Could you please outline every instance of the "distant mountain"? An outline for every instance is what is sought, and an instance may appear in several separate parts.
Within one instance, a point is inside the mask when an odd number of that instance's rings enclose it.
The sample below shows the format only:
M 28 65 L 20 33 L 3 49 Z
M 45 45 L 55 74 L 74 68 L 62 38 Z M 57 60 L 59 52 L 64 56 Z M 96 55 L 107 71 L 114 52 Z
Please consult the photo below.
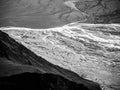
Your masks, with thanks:
M 59 26 L 78 21 L 84 23 L 120 23 L 120 5 L 119 7 L 120 1 L 118 0 L 0 0 L 0 26 L 19 26 L 23 27 L 40 28 L 49 28 Z

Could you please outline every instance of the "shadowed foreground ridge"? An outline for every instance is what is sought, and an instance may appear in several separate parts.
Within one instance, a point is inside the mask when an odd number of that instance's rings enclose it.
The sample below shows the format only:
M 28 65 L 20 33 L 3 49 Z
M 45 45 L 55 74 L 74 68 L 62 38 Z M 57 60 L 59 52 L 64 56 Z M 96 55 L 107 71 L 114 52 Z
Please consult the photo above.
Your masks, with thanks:
M 81 84 L 77 84 L 74 82 L 68 80 L 58 75 L 49 74 L 45 74 L 29 73 L 22 73 L 24 74 L 20 74 L 7 77 L 0 78 L 0 88 L 4 89 L 5 90 L 24 90 L 22 89 L 26 90 L 24 89 L 35 90 L 91 90 L 89 89 L 83 85 Z
M 70 71 L 59 67 L 48 62 L 44 59 L 43 58 L 38 56 L 32 52 L 22 45 L 17 42 L 13 39 L 11 38 L 5 33 L 1 31 L 0 32 L 0 75 L 1 77 L 14 75 L 17 74 L 28 72 L 35 73 L 41 73 L 40 76 L 47 77 L 52 76 L 52 74 L 56 74 L 61 76 L 59 80 L 63 82 L 61 83 L 73 81 L 79 83 L 75 85 L 75 87 L 82 88 L 81 85 L 86 87 L 89 88 L 84 90 L 101 90 L 98 84 L 94 82 L 84 79 L 80 77 L 76 74 Z M 44 73 L 52 73 L 49 75 L 41 75 Z M 53 77 L 59 78 L 59 76 L 57 76 L 53 75 Z M 68 90 L 66 89 L 57 89 L 59 90 Z M 19 77 L 24 76 L 24 73 L 23 75 L 17 76 Z M 61 79 L 62 77 L 67 78 L 65 79 Z M 47 89 L 42 89 L 45 90 L 49 90 Z M 52 89 L 55 90 L 57 90 L 56 89 Z M 12 77 L 7 77 L 10 78 Z M 69 85 L 68 83 L 67 85 Z M 25 75 L 26 77 L 26 74 Z M 66 80 L 67 79 L 69 80 Z

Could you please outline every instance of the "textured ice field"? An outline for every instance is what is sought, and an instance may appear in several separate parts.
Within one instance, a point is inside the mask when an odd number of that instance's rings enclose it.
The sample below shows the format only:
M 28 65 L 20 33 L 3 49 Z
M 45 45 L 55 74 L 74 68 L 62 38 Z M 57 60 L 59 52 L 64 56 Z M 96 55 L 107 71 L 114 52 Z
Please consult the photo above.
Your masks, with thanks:
M 119 90 L 120 88 L 120 25 L 118 24 L 94 24 L 80 23 L 76 22 L 59 27 L 44 29 L 35 29 L 20 27 L 1 27 L 0 29 L 16 40 L 18 42 L 22 44 L 35 53 L 40 56 L 44 58 L 50 62 L 54 64 L 70 70 L 74 72 L 75 72 L 82 77 L 99 83 L 103 89 L 104 90 Z

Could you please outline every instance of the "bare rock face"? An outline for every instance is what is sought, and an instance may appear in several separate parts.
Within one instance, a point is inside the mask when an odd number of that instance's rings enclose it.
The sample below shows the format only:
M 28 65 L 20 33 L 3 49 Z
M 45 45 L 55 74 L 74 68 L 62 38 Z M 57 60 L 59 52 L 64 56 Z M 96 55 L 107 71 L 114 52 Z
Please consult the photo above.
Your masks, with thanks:
M 86 79 L 88 79 L 99 83 L 103 89 L 104 90 L 119 90 L 120 88 L 120 46 L 120 25 L 116 24 L 91 24 L 73 23 L 75 24 L 64 25 L 66 26 L 47 29 L 36 29 L 20 28 L 22 29 L 14 28 L 4 29 L 3 31 L 7 33 L 11 37 L 15 39 L 18 42 L 22 44 L 39 56 L 43 57 L 43 58 L 52 63 L 59 66 L 70 70 L 76 73 L 80 76 Z
M 77 2 L 75 4 L 76 8 L 83 12 L 84 12 L 89 15 L 88 20 L 87 18 L 87 22 L 94 23 L 120 23 L 120 1 L 118 0 L 77 0 Z
M 49 28 L 64 25 L 73 22 L 78 22 L 76 21 L 87 23 L 119 23 L 120 19 L 120 9 L 119 4 L 120 4 L 119 0 L 69 0 L 71 1 L 65 0 L 11 0 L 1 0 L 0 3 L 0 21 L 1 25 L 0 26 L 19 26 L 23 27 L 40 28 Z

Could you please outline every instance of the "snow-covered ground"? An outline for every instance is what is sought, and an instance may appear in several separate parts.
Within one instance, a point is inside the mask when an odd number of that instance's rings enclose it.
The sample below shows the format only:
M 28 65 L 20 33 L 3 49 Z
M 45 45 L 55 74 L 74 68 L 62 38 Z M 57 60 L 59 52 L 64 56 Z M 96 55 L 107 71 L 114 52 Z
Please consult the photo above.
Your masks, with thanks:
M 80 23 L 76 22 L 59 27 L 44 29 L 36 29 L 20 27 L 1 27 L 0 29 L 18 42 L 22 44 L 35 53 L 40 56 L 44 58 L 50 62 L 54 64 L 70 70 L 74 72 L 75 72 L 82 77 L 99 83 L 103 89 L 104 90 L 119 90 L 120 88 L 120 25 L 118 24 L 94 24 Z

